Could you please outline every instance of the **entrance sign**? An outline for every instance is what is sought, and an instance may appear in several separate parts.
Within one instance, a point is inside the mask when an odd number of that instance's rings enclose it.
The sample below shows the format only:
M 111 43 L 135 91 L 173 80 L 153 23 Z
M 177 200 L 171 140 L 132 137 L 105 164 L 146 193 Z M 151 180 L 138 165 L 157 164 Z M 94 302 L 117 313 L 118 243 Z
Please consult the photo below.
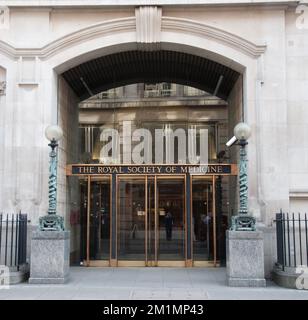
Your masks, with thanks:
M 169 165 L 165 164 L 161 165 L 114 165 L 90 164 L 72 164 L 67 166 L 67 176 L 73 176 L 115 174 L 134 174 L 132 175 L 140 174 L 145 175 L 176 174 L 212 175 L 237 175 L 237 168 L 236 164 L 219 164 L 197 165 L 183 165 L 175 164 Z

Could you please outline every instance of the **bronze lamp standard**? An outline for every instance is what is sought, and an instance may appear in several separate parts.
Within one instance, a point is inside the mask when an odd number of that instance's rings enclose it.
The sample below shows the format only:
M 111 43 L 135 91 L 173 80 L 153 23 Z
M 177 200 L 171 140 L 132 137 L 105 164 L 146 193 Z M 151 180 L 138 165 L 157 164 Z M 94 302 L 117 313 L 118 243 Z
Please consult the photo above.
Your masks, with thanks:
M 256 229 L 255 225 L 256 221 L 254 217 L 248 214 L 248 187 L 247 158 L 247 154 L 246 147 L 248 143 L 247 141 L 251 134 L 251 129 L 249 125 L 243 122 L 239 122 L 234 129 L 234 134 L 239 143 L 237 143 L 240 147 L 239 173 L 239 196 L 240 206 L 238 215 L 232 217 L 231 230 L 236 231 L 255 231 Z
M 49 155 L 50 159 L 49 164 L 49 179 L 48 183 L 49 189 L 49 199 L 48 214 L 44 216 L 39 219 L 39 229 L 43 231 L 64 231 L 64 220 L 62 216 L 57 215 L 57 209 L 56 211 L 57 201 L 57 153 L 58 141 L 62 138 L 63 134 L 62 130 L 59 126 L 55 125 L 51 125 L 46 128 L 45 133 L 46 138 L 50 141 L 49 145 L 51 149 Z

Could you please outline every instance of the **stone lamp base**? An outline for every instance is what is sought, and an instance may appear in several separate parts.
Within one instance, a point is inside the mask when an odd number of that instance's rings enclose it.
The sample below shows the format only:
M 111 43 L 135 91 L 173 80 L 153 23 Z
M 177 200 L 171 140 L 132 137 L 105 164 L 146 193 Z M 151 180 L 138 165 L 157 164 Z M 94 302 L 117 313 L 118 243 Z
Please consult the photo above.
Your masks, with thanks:
M 30 274 L 29 283 L 34 284 L 61 284 L 66 282 L 68 278 L 69 272 L 70 241 L 70 231 L 34 231 L 32 235 L 31 245 L 30 266 Z
M 257 231 L 233 231 L 227 230 L 227 284 L 234 287 L 266 287 L 266 282 L 264 276 L 264 259 L 263 236 L 263 232 Z

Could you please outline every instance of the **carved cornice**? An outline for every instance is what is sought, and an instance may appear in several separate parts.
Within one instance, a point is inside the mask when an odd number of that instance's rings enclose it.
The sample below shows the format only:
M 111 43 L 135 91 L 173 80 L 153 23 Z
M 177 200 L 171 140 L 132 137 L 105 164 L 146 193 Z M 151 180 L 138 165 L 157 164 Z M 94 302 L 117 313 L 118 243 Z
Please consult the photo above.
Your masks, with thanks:
M 128 32 L 132 32 L 136 31 L 136 17 L 124 18 L 106 21 L 98 24 L 92 25 L 59 38 L 40 48 L 16 48 L 10 44 L 0 40 L 0 51 L 13 59 L 17 59 L 21 57 L 34 56 L 44 60 L 61 51 L 88 40 L 97 38 L 114 33 Z M 249 56 L 254 58 L 259 56 L 266 51 L 266 44 L 258 45 L 253 43 L 245 39 L 226 31 L 191 20 L 171 17 L 162 17 L 161 24 L 161 32 L 167 31 L 195 35 L 214 40 L 222 43 L 244 53 Z M 141 37 L 137 38 L 144 43 L 146 40 Z M 155 38 L 156 44 L 161 39 Z
M 241 37 L 221 29 L 200 23 L 192 20 L 180 18 L 168 17 L 162 17 L 162 31 L 177 31 L 188 34 L 197 35 L 218 41 L 234 48 L 241 51 L 246 54 L 254 58 L 259 56 L 265 52 L 266 48 L 266 44 L 258 45 L 245 39 Z
M 92 25 L 59 38 L 40 48 L 16 48 L 12 45 L 0 40 L 0 52 L 2 52 L 14 59 L 18 58 L 21 56 L 36 56 L 42 59 L 46 59 L 58 52 L 64 49 L 85 41 L 91 39 L 109 34 L 114 33 L 129 31 L 135 31 L 136 26 L 135 17 L 131 17 L 127 18 L 124 18 L 106 21 L 98 24 Z

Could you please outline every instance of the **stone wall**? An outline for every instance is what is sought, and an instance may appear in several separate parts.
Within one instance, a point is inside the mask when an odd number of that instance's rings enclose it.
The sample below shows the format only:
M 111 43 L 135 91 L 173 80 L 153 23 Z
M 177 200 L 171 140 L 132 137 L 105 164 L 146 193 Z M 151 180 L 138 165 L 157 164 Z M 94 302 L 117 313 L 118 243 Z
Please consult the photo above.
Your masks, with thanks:
M 75 260 L 78 255 L 80 235 L 79 237 L 80 227 L 78 219 L 79 205 L 79 187 L 78 178 L 74 177 L 66 178 L 66 165 L 70 163 L 78 163 L 78 157 L 79 140 L 78 131 L 78 99 L 72 90 L 63 78 L 59 75 L 58 111 L 58 121 L 59 125 L 63 130 L 64 137 L 60 142 L 59 148 L 58 179 L 58 210 L 59 214 L 63 215 L 65 219 L 65 225 L 66 229 L 71 231 L 71 246 L 70 244 L 72 259 Z
M 243 121 L 243 85 L 242 76 L 240 76 L 237 81 L 232 90 L 229 96 L 228 103 L 228 137 L 227 141 L 234 136 L 233 130 L 236 124 Z M 237 177 L 229 177 L 229 216 L 237 214 L 238 206 L 238 186 L 238 181 Z M 238 159 L 239 151 L 238 146 L 234 145 L 232 147 L 226 148 L 230 163 L 238 163 Z
M 6 70 L 0 66 L 0 106 L 1 114 L 6 107 Z M 0 190 L 3 192 L 0 192 L 0 203 L 2 207 L 3 205 L 3 201 L 4 195 L 3 191 L 4 185 L 4 158 L 5 160 L 4 154 L 4 150 L 1 150 L 0 155 L 0 182 L 1 180 Z M 2 117 L 0 117 L 0 146 L 4 147 L 5 142 L 4 138 L 5 134 L 5 119 L 2 115 Z
M 227 148 L 225 144 L 229 139 L 228 118 L 227 120 L 227 116 L 225 120 L 221 119 L 217 124 L 217 135 L 218 133 L 217 140 L 217 154 L 221 151 L 226 151 L 225 157 L 221 160 L 224 163 L 231 163 L 229 159 L 228 158 L 228 153 L 229 155 Z M 229 206 L 230 208 L 230 189 L 229 191 L 230 184 L 230 180 L 235 179 L 237 178 L 232 177 L 224 176 L 226 177 L 222 177 L 221 181 L 222 195 L 221 203 L 222 213 L 224 215 L 229 215 L 230 213 Z
M 271 226 L 274 215 L 279 208 L 305 211 L 307 206 L 308 156 L 307 134 L 308 72 L 308 53 L 307 26 L 298 26 L 299 13 L 294 12 L 298 3 L 294 1 L 282 1 L 286 6 L 276 5 L 279 1 L 269 1 L 270 7 L 261 5 L 245 6 L 243 1 L 237 0 L 242 6 L 204 7 L 189 6 L 185 7 L 170 6 L 162 8 L 162 29 L 155 39 L 161 41 L 158 45 L 163 49 L 182 51 L 212 58 L 243 73 L 243 91 L 245 118 L 254 127 L 249 147 L 251 184 L 250 193 L 250 207 L 256 215 L 266 226 Z M 54 82 L 54 69 L 60 74 L 71 66 L 99 56 L 127 49 L 137 50 L 136 38 L 135 7 L 92 8 L 88 10 L 73 7 L 62 9 L 56 6 L 52 9 L 30 7 L 26 10 L 13 6 L 9 10 L 9 26 L 1 29 L 0 54 L 1 67 L 0 78 L 6 77 L 7 82 L 6 97 L 0 96 L 1 112 L 1 155 L 0 162 L 1 186 L 1 210 L 13 212 L 20 210 L 30 213 L 33 226 L 37 224 L 38 217 L 46 213 L 48 201 L 48 148 L 44 133 L 46 125 L 57 122 L 52 117 L 56 109 L 56 100 L 58 89 Z M 74 159 L 75 151 L 65 150 L 74 126 L 66 125 L 76 117 L 67 111 L 66 119 L 62 111 L 75 99 L 69 88 L 61 82 L 59 97 L 59 124 L 64 126 L 66 136 L 61 144 L 59 170 L 59 211 L 66 215 L 66 224 L 69 218 L 70 203 L 75 201 L 68 200 L 67 185 L 64 168 L 67 163 Z M 232 136 L 233 127 L 240 118 L 241 93 L 234 88 L 229 100 L 230 110 L 229 136 Z M 230 183 L 230 192 L 236 192 L 236 186 Z M 235 160 L 234 156 L 231 150 L 231 163 Z M 236 203 L 229 205 L 236 210 Z M 242 87 L 239 83 L 234 87 Z
M 307 211 L 308 201 L 308 108 L 308 27 L 306 19 L 305 21 L 306 27 L 300 20 L 300 16 L 292 10 L 287 10 L 285 24 L 286 32 L 286 53 L 287 99 L 287 109 L 288 135 L 286 140 L 288 151 L 288 161 L 290 201 L 290 210 L 296 212 L 300 211 L 303 212 Z M 288 211 L 287 207 L 282 209 Z M 308 3 L 306 8 L 308 12 Z

